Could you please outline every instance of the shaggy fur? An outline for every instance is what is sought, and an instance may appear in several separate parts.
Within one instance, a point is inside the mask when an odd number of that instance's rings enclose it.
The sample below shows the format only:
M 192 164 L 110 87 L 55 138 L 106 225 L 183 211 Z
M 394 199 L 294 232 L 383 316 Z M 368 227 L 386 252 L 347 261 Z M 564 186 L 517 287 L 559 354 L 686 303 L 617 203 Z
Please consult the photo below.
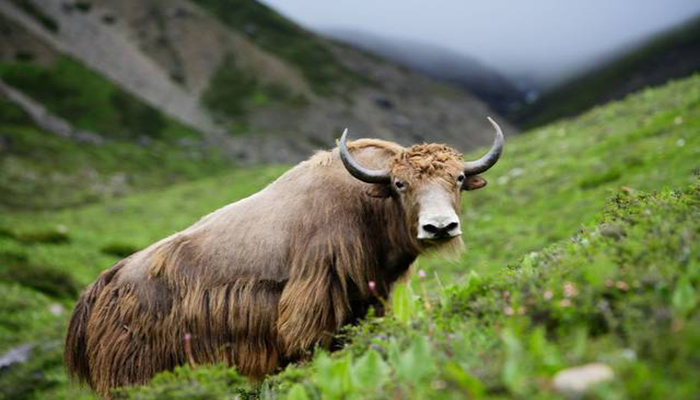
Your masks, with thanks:
M 393 175 L 407 182 L 408 190 L 402 197 L 385 185 L 370 185 L 354 179 L 344 168 L 336 150 L 316 154 L 255 195 L 217 210 L 188 228 L 121 261 L 105 272 L 83 293 L 74 310 L 66 338 L 65 361 L 71 376 L 86 383 L 105 397 L 113 387 L 146 383 L 154 374 L 188 362 L 183 337 L 191 334 L 191 354 L 196 364 L 224 362 L 252 379 L 261 379 L 289 363 L 303 358 L 315 345 L 329 346 L 334 331 L 361 318 L 380 301 L 368 289 L 368 281 L 376 281 L 378 295 L 386 299 L 393 283 L 402 276 L 420 253 L 437 244 L 422 244 L 416 239 L 417 207 L 415 197 L 425 182 L 437 182 L 454 194 L 454 207 L 459 213 L 460 193 L 454 178 L 461 173 L 460 154 L 444 145 L 423 145 L 404 148 L 396 144 L 377 140 L 360 140 L 349 145 L 354 157 L 368 168 L 390 168 Z M 456 247 L 461 243 L 458 237 L 439 245 Z

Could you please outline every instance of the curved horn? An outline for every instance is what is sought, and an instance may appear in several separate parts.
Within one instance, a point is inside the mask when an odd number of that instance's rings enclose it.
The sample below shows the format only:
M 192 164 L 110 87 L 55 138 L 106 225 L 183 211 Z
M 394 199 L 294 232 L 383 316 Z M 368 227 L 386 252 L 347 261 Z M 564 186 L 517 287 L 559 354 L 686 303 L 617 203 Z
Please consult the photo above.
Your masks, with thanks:
M 339 143 L 340 157 L 347 171 L 354 177 L 364 182 L 386 184 L 391 182 L 391 178 L 388 170 L 374 170 L 363 167 L 353 159 L 348 150 L 347 145 L 347 137 L 348 129 L 346 128 L 342 135 Z
M 500 127 L 491 117 L 487 117 L 489 121 L 495 129 L 495 136 L 493 144 L 489 152 L 477 160 L 471 161 L 463 162 L 464 170 L 464 174 L 468 176 L 478 174 L 486 171 L 496 164 L 502 153 L 504 145 L 504 137 Z

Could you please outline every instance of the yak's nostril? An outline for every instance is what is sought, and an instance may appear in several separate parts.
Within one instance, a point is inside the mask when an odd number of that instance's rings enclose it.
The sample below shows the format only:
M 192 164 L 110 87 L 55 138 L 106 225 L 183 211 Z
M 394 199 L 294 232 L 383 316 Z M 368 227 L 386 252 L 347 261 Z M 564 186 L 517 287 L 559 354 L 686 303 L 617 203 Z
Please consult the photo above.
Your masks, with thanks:
M 431 224 L 425 224 L 427 225 L 423 225 L 423 229 L 427 232 L 435 234 L 436 233 L 439 231 L 439 228 Z
M 439 226 L 431 224 L 426 224 L 422 226 L 423 230 L 428 233 L 435 236 L 443 236 L 448 234 L 459 226 L 459 222 L 452 222 L 446 225 L 439 225 Z

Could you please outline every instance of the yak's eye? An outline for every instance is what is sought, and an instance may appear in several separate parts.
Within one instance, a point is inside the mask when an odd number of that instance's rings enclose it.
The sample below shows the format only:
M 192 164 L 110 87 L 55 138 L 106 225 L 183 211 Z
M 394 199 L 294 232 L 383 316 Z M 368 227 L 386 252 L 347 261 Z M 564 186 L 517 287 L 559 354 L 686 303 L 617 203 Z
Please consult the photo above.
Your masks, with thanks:
M 464 181 L 465 177 L 464 174 L 460 174 L 457 178 L 457 183 L 460 184 Z
M 401 191 L 405 190 L 406 185 L 401 181 L 399 180 L 395 180 L 394 184 L 397 190 Z

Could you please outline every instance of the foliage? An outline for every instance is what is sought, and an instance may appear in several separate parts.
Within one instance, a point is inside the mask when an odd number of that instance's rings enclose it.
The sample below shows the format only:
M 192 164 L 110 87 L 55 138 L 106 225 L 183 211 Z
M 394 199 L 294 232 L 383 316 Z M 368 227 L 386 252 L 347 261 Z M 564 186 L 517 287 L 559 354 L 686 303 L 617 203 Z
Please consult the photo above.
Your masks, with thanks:
M 239 68 L 236 64 L 233 55 L 228 55 L 211 79 L 209 86 L 203 94 L 202 99 L 205 106 L 220 118 L 232 120 L 245 116 L 251 107 L 260 107 L 272 104 L 285 104 L 293 106 L 303 104 L 307 100 L 301 95 L 294 96 L 285 86 L 278 84 L 264 84 L 258 81 L 254 72 Z
M 196 138 L 200 135 L 191 129 L 165 117 L 157 110 L 125 92 L 104 78 L 64 55 L 48 66 L 44 66 L 30 62 L 0 63 L 0 77 L 6 82 L 44 105 L 48 110 L 70 122 L 75 127 L 93 132 L 108 138 L 119 139 L 132 139 L 141 137 L 174 139 L 184 137 Z
M 166 400 L 178 398 L 183 399 L 206 399 L 231 398 L 246 392 L 245 389 L 248 385 L 245 379 L 236 373 L 235 370 L 222 365 L 216 365 L 201 369 L 196 367 L 184 366 L 178 367 L 171 371 L 160 374 L 153 380 L 153 385 L 123 390 L 115 390 L 116 397 L 126 396 L 133 399 L 146 400 Z
M 700 345 L 700 256 L 697 244 L 700 231 L 700 188 L 698 184 L 700 77 L 693 77 L 595 110 L 576 119 L 551 125 L 509 140 L 502 162 L 486 175 L 495 178 L 485 190 L 465 194 L 463 209 L 465 255 L 455 262 L 427 256 L 416 265 L 430 278 L 408 280 L 402 294 L 389 301 L 390 311 L 384 318 L 371 318 L 341 333 L 346 347 L 332 354 L 318 350 L 311 361 L 285 369 L 258 386 L 249 386 L 227 368 L 202 366 L 165 373 L 144 387 L 124 391 L 123 396 L 226 398 L 424 398 L 558 398 L 551 381 L 556 371 L 596 360 L 612 366 L 616 379 L 591 389 L 590 396 L 602 398 L 692 398 L 699 390 L 695 373 L 700 365 L 697 349 Z M 128 243 L 138 249 L 193 223 L 203 214 L 257 191 L 284 171 L 284 167 L 243 170 L 77 208 L 35 213 L 0 213 L 0 251 L 26 255 L 27 264 L 45 266 L 67 273 L 82 287 L 119 258 L 101 251 L 114 243 Z M 6 296 L 0 308 L 0 352 L 25 342 L 60 341 L 68 315 L 49 311 L 54 301 L 70 308 L 72 300 L 55 298 L 11 280 L 0 280 L 0 289 Z M 57 354 L 50 358 L 42 372 L 49 386 L 34 381 L 38 392 L 22 391 L 20 397 L 53 398 L 90 398 L 88 391 L 67 383 Z M 24 243 L 14 237 L 23 232 L 47 231 L 65 225 L 71 241 L 62 244 Z M 31 370 L 13 367 L 11 379 L 0 374 L 0 387 L 32 380 Z
M 139 189 L 161 187 L 180 181 L 218 174 L 221 168 L 229 165 L 216 151 L 202 147 L 198 141 L 187 142 L 183 145 L 162 140 L 155 140 L 147 144 L 141 144 L 125 141 L 111 141 L 101 144 L 82 143 L 69 139 L 64 139 L 39 129 L 27 121 L 16 119 L 0 121 L 0 209 L 13 210 L 52 209 L 78 205 L 122 196 Z M 58 240 L 61 233 L 53 229 L 43 232 Z M 48 240 L 48 238 L 32 238 L 25 235 L 24 241 Z M 0 103 L 0 116 L 6 108 L 6 104 Z

